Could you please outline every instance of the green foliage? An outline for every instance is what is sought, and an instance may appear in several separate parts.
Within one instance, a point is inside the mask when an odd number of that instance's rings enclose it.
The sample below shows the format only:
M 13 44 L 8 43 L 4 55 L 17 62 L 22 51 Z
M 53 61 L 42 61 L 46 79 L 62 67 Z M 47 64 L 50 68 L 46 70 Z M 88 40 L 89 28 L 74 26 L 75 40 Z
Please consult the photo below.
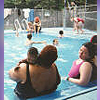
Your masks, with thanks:
M 14 8 L 15 6 L 19 8 L 42 8 L 47 9 L 62 10 L 64 7 L 64 0 L 4 0 L 4 7 L 7 8 Z M 86 0 L 66 0 L 67 2 L 68 4 L 68 2 L 71 3 L 73 1 L 75 1 L 77 5 L 84 5 L 86 1 Z M 97 2 L 96 0 L 87 0 L 87 4 L 88 3 L 90 3 L 90 2 L 94 4 L 94 3 L 98 3 Z

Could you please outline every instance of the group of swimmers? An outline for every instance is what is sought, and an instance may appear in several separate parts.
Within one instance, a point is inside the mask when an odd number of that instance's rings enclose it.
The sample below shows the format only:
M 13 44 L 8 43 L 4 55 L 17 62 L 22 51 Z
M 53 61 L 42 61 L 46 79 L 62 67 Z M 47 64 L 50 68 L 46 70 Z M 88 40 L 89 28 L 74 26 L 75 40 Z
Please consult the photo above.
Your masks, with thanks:
M 38 35 L 41 29 L 41 22 L 39 17 L 35 17 L 34 19 L 34 23 L 32 25 L 32 22 L 28 22 L 27 32 L 28 30 L 28 32 L 33 33 L 34 31 L 35 35 L 37 33 Z
M 57 49 L 55 46 L 51 45 L 47 45 L 41 50 L 40 54 L 37 49 L 38 48 L 32 47 L 30 47 L 27 53 L 27 58 L 23 59 L 20 61 L 19 62 L 15 68 L 13 68 L 9 71 L 9 75 L 11 79 L 17 82 L 16 88 L 14 90 L 15 94 L 20 98 L 26 100 L 27 98 L 31 98 L 43 95 L 48 94 L 56 90 L 61 81 L 60 75 L 56 65 L 55 62 L 57 59 L 58 58 Z M 90 82 L 96 80 L 97 80 L 97 62 L 96 64 L 97 58 L 97 35 L 96 35 L 91 38 L 90 42 L 87 42 L 83 44 L 79 51 L 79 58 L 73 62 L 71 69 L 68 74 L 68 77 L 65 77 L 65 80 L 68 81 L 72 82 L 79 85 L 85 86 Z M 28 38 L 31 38 L 31 32 L 28 36 Z M 58 42 L 56 39 L 56 43 L 58 44 Z M 41 43 L 45 43 L 43 40 Z M 59 32 L 62 34 L 62 31 Z M 33 43 L 35 43 L 34 41 Z
M 25 46 L 33 47 L 32 46 L 32 44 L 43 44 L 47 45 L 47 42 L 45 41 L 39 41 L 37 42 L 32 40 L 32 33 L 28 33 L 27 36 L 26 43 L 25 41 Z M 58 46 L 59 44 L 59 43 L 58 39 L 53 39 L 53 44 L 54 46 Z M 61 29 L 59 32 L 59 34 L 58 38 L 60 38 L 64 37 L 64 33 Z
M 29 25 L 29 32 L 27 35 L 26 46 L 30 46 L 30 47 L 27 53 L 27 58 L 23 59 L 20 61 L 19 62 L 15 68 L 13 68 L 9 71 L 9 75 L 11 79 L 17 82 L 17 84 L 14 90 L 15 94 L 20 98 L 26 100 L 27 98 L 31 98 L 43 95 L 48 94 L 56 90 L 61 81 L 61 78 L 55 62 L 57 59 L 58 58 L 57 49 L 56 47 L 59 43 L 58 39 L 54 39 L 53 41 L 53 45 L 47 45 L 46 42 L 47 41 L 37 41 L 39 42 L 32 41 L 32 33 L 37 27 L 37 32 L 39 32 L 40 28 L 41 25 L 37 25 L 39 24 L 37 21 L 33 23 L 35 24 L 28 23 Z M 96 80 L 97 80 L 97 35 L 96 35 L 91 38 L 90 42 L 83 43 L 79 51 L 79 58 L 73 62 L 71 69 L 68 74 L 64 79 L 73 83 L 80 85 L 85 86 L 90 82 Z M 77 30 L 78 33 L 79 28 L 83 34 L 82 25 L 85 22 L 81 20 L 83 19 L 77 18 L 78 19 L 73 18 L 70 20 L 75 21 L 75 25 L 74 30 Z M 46 46 L 42 49 L 40 53 L 39 53 L 37 48 L 36 47 L 32 47 L 32 44 L 36 43 L 34 44 L 39 44 L 41 43 L 46 44 Z M 64 33 L 61 29 L 59 32 L 59 38 L 63 38 L 64 37 Z M 36 16 L 35 20 L 39 19 Z

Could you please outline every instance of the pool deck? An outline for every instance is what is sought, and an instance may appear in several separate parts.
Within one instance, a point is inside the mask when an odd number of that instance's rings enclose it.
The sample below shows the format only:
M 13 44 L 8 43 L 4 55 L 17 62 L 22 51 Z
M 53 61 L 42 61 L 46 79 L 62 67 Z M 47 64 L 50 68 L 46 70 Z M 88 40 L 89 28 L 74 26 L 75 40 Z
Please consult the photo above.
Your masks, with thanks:
M 68 100 L 97 100 L 97 90 L 94 90 L 94 91 L 80 95 L 67 99 Z
M 70 90 L 58 91 L 54 92 L 50 94 L 38 97 L 29 99 L 26 100 L 97 100 L 97 86 L 91 88 L 78 92 L 71 95 L 70 96 L 68 91 Z

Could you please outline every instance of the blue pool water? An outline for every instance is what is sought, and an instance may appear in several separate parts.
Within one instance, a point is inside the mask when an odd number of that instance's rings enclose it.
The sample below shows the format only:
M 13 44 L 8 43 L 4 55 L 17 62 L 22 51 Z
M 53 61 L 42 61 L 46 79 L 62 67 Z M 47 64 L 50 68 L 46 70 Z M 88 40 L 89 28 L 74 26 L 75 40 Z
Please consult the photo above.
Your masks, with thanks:
M 16 84 L 16 82 L 15 82 L 10 79 L 9 80 L 8 71 L 12 68 L 16 66 L 16 65 L 21 59 L 26 58 L 27 54 L 28 47 L 25 46 L 26 36 L 28 34 L 24 33 L 20 33 L 20 36 L 18 37 L 15 36 L 15 33 L 11 33 L 9 32 L 4 34 L 4 93 L 6 97 L 7 95 L 8 100 L 14 100 L 13 93 L 13 89 L 15 88 Z M 58 58 L 56 62 L 56 64 L 58 68 L 61 78 L 62 78 L 61 84 L 58 87 L 57 91 L 65 90 L 66 89 L 70 89 L 75 86 L 76 88 L 76 85 L 72 83 L 68 82 L 64 80 L 63 79 L 68 73 L 71 67 L 73 61 L 78 58 L 78 53 L 79 49 L 83 43 L 89 41 L 89 37 L 87 40 L 87 38 L 81 39 L 77 37 L 73 38 L 69 37 L 66 37 L 62 38 L 58 38 L 59 44 L 60 45 L 56 46 L 58 51 Z M 52 44 L 53 39 L 57 38 L 57 36 L 55 35 L 48 35 L 48 33 L 42 33 L 38 35 L 34 35 L 33 33 L 33 37 L 32 40 L 35 41 L 47 41 L 47 44 Z M 39 51 L 40 52 L 45 46 L 45 44 L 34 44 L 31 46 L 37 47 Z M 74 92 L 80 91 L 76 89 L 75 88 Z

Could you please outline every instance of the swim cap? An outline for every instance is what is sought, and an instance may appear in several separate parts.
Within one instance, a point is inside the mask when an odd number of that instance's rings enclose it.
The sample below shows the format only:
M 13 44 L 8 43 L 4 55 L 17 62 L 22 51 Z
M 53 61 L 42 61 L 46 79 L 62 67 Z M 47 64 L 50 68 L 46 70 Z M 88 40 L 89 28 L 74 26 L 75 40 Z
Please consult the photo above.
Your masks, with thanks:
M 39 21 L 39 17 L 35 17 L 35 21 Z

